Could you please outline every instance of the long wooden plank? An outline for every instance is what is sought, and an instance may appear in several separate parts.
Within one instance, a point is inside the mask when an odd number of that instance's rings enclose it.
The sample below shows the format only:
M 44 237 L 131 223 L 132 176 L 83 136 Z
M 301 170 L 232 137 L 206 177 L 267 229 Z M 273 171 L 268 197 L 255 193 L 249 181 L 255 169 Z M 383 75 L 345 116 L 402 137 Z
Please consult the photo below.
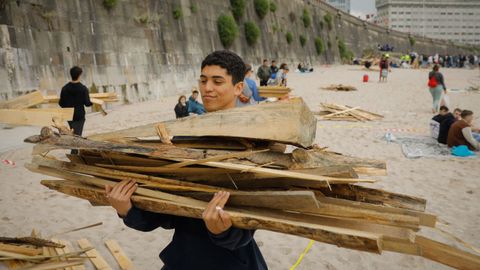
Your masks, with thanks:
M 69 121 L 73 119 L 73 108 L 60 108 L 56 109 L 0 109 L 0 123 L 19 125 L 48 126 L 52 124 L 52 118 L 56 117 L 61 121 Z
M 372 252 L 380 253 L 380 237 L 378 234 L 331 226 L 313 224 L 296 220 L 294 221 L 283 218 L 279 215 L 266 216 L 262 213 L 261 215 L 247 211 L 239 210 L 230 210 L 226 208 L 231 217 L 233 223 L 235 227 L 247 229 L 264 229 L 279 232 L 287 233 L 304 237 L 327 243 L 334 244 L 343 247 Z M 201 218 L 205 205 L 193 205 L 161 200 L 134 195 L 131 199 L 137 207 L 150 211 L 195 218 Z M 74 182 L 58 180 L 54 181 L 50 180 L 43 180 L 41 183 L 46 186 L 57 191 L 77 197 L 89 200 L 97 205 L 108 205 L 108 202 L 102 189 L 76 184 Z
M 272 177 L 277 177 L 294 178 L 302 180 L 320 182 L 320 183 L 324 182 L 326 187 L 330 184 L 336 184 L 361 183 L 359 182 L 370 183 L 374 182 L 377 180 L 369 179 L 363 179 L 341 178 L 322 176 L 315 175 L 296 172 L 291 171 L 277 170 L 267 168 L 257 167 L 240 164 L 229 163 L 223 162 L 206 162 L 202 164 L 204 165 L 219 168 L 236 170 L 242 172 L 250 172 L 268 175 Z
M 318 207 L 317 201 L 313 192 L 305 190 L 301 191 L 246 191 L 227 190 L 231 193 L 229 201 L 229 205 L 242 206 L 249 206 L 262 207 L 276 209 L 314 209 Z M 52 168 L 38 166 L 31 164 L 26 164 L 25 167 L 31 171 L 68 180 L 76 181 L 104 188 L 105 185 L 112 185 L 116 182 L 108 181 L 104 179 L 77 174 L 64 171 Z M 151 183 L 147 186 L 169 191 L 183 191 L 185 195 L 205 201 L 209 201 L 214 193 L 224 189 L 213 187 L 210 189 L 201 189 L 170 185 L 160 185 L 155 183 Z M 149 190 L 141 187 L 137 189 L 136 194 L 142 195 L 154 198 L 187 202 L 195 202 L 188 198 L 181 197 L 158 191 Z M 196 194 L 191 192 L 196 190 Z
M 34 248 L 30 247 L 22 246 L 7 244 L 0 243 L 0 251 L 4 251 L 21 254 L 31 256 L 39 255 L 42 251 L 42 250 L 38 248 Z
M 244 158 L 254 154 L 257 153 L 268 151 L 268 149 L 264 149 L 266 150 L 253 151 L 249 151 L 237 152 L 229 153 L 224 155 L 220 155 L 207 158 L 198 160 L 186 160 L 182 162 L 176 163 L 170 165 L 166 165 L 165 167 L 172 168 L 180 168 L 188 166 L 201 164 L 206 162 L 215 161 L 219 161 L 232 158 Z
M 94 98 L 101 99 L 107 102 L 117 101 L 118 98 L 116 93 L 112 92 L 108 92 L 106 93 L 91 93 L 89 94 L 90 98 Z M 58 103 L 60 98 L 59 97 L 58 95 L 47 95 L 43 97 L 45 103 Z
M 44 101 L 43 97 L 40 91 L 33 91 L 31 93 L 14 98 L 6 101 L 0 102 L 0 109 L 24 109 L 43 103 Z
M 105 241 L 105 244 L 117 262 L 121 270 L 134 270 L 136 269 L 133 264 L 132 262 L 127 256 L 123 250 L 118 243 L 118 242 L 112 239 L 110 239 Z
M 374 189 L 355 185 L 331 185 L 331 189 L 325 188 L 321 188 L 320 191 L 325 195 L 331 197 L 374 204 L 400 208 L 423 212 L 425 211 L 426 205 L 426 200 L 421 198 L 386 191 L 378 189 Z
M 175 180 L 164 178 L 149 176 L 140 174 L 132 173 L 97 167 L 75 163 L 66 162 L 57 160 L 44 158 L 39 156 L 35 156 L 32 160 L 33 164 L 79 173 L 88 174 L 93 176 L 110 178 L 120 180 L 128 180 L 133 179 L 140 183 L 143 183 L 148 185 L 152 185 L 152 183 L 183 186 L 187 187 L 204 188 L 207 190 L 211 190 L 213 188 L 210 186 L 204 185 L 182 181 Z
M 66 253 L 70 253 L 72 252 L 71 247 L 72 247 L 71 243 L 65 240 L 59 240 L 58 242 L 63 245 L 64 245 L 63 252 Z M 71 269 L 74 270 L 85 270 L 85 268 L 84 264 L 82 264 L 80 265 L 72 266 Z
M 249 106 L 222 111 L 209 113 L 196 117 L 190 117 L 172 121 L 163 122 L 168 133 L 172 136 L 224 136 L 265 140 L 277 141 L 306 147 L 311 146 L 314 141 L 316 128 L 316 119 L 303 101 L 302 99 L 292 99 L 284 102 L 261 104 L 257 106 Z M 151 137 L 157 135 L 156 127 L 159 123 L 155 123 L 137 127 L 101 134 L 89 136 L 90 139 L 101 141 L 124 137 Z
M 93 246 L 88 239 L 81 239 L 77 240 L 78 245 L 83 249 L 92 248 L 92 249 L 86 252 L 87 255 L 94 266 L 96 270 L 110 270 L 112 269 L 105 260 L 100 254 Z
M 54 270 L 63 269 L 67 267 L 71 267 L 81 265 L 83 264 L 83 260 L 71 260 L 73 261 L 63 262 L 58 262 L 52 261 L 54 262 L 48 262 L 36 265 L 33 265 L 29 267 L 22 268 L 21 270 Z

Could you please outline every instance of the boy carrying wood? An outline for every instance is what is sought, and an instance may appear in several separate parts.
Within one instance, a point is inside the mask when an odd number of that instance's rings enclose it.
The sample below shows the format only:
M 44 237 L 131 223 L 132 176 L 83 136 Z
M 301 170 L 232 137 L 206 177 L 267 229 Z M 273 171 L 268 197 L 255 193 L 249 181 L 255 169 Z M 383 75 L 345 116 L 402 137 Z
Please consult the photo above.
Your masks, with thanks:
M 124 181 L 112 186 L 106 186 L 106 195 L 110 203 L 127 226 L 140 231 L 151 231 L 159 227 L 166 229 L 175 229 L 173 239 L 165 249 L 160 253 L 160 257 L 164 264 L 163 270 L 203 269 L 214 270 L 241 270 L 245 269 L 266 270 L 267 266 L 259 249 L 253 237 L 255 231 L 233 228 L 229 214 L 223 209 L 229 197 L 229 193 L 221 191 L 215 194 L 203 213 L 203 220 L 164 214 L 160 214 L 142 210 L 132 205 L 130 198 L 137 188 L 135 181 Z M 229 51 L 217 51 L 208 55 L 202 62 L 199 86 L 203 103 L 207 112 L 211 112 L 234 108 L 238 97 L 242 93 L 245 73 L 245 64 L 239 56 Z

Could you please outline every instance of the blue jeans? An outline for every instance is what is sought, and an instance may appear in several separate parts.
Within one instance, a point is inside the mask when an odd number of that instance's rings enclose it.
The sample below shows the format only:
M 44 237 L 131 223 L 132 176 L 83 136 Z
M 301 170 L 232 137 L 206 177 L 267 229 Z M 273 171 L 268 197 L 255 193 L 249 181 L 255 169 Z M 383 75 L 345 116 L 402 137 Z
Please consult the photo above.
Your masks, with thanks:
M 478 133 L 472 132 L 473 138 L 477 140 L 479 143 L 480 141 L 480 133 Z

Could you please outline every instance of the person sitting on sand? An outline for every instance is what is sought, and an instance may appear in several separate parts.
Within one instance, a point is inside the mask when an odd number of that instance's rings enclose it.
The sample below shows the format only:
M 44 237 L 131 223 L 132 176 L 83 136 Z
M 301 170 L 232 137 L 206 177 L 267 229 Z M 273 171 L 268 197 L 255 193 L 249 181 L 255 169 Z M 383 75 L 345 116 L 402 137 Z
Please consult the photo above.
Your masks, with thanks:
M 162 270 L 183 270 L 198 269 L 221 270 L 244 270 L 249 269 L 266 270 L 267 266 L 254 238 L 255 230 L 249 230 L 234 228 L 229 213 L 224 208 L 229 198 L 230 193 L 222 191 L 215 194 L 206 207 L 202 215 L 203 220 L 199 219 L 156 213 L 143 210 L 132 204 L 131 197 L 137 188 L 137 184 L 131 180 L 121 182 L 113 186 L 105 186 L 106 196 L 109 202 L 128 227 L 141 231 L 152 231 L 159 227 L 175 230 L 172 240 L 164 250 L 160 253 L 160 257 L 164 264 Z M 243 90 L 245 71 L 245 64 L 239 56 L 230 51 L 215 51 L 207 56 L 202 62 L 199 86 L 205 108 L 208 112 L 212 112 L 234 108 L 237 98 Z
M 456 114 L 460 115 L 462 111 L 458 108 L 454 109 L 454 114 L 448 112 L 445 114 L 443 116 L 440 120 L 441 120 L 439 128 L 439 132 L 437 141 L 442 144 L 447 144 L 447 140 L 449 131 L 452 124 L 459 120 L 459 117 L 457 120 Z
M 445 84 L 443 75 L 439 71 L 440 66 L 436 64 L 435 66 L 434 64 L 433 70 L 429 73 L 428 78 L 428 83 L 429 89 L 433 99 L 433 106 L 432 111 L 433 113 L 437 113 L 440 105 L 440 100 L 442 96 L 442 90 L 445 94 L 447 93 L 447 89 Z
M 453 114 L 456 120 L 460 120 L 461 118 L 461 114 L 462 110 L 459 108 L 455 108 Z
M 430 124 L 430 128 L 431 136 L 435 139 L 437 140 L 438 138 L 440 126 L 441 122 L 446 118 L 446 116 L 449 112 L 449 111 L 448 107 L 444 106 L 441 106 L 440 109 L 439 114 L 436 115 L 431 119 Z
M 188 105 L 186 101 L 186 97 L 187 96 L 183 95 L 179 97 L 178 102 L 174 109 L 176 116 L 177 119 L 189 116 L 187 105 L 188 107 Z
M 188 112 L 191 115 L 201 115 L 206 113 L 206 111 L 203 104 L 202 104 L 197 101 L 199 93 L 197 89 L 196 91 L 196 88 L 194 88 L 187 104 Z
M 255 81 L 251 77 L 253 74 L 253 69 L 251 65 L 250 64 L 246 64 L 246 69 L 245 82 L 251 91 L 252 93 L 253 100 L 257 102 L 260 102 L 265 100 L 265 98 L 261 97 L 260 97 L 259 93 L 258 88 Z
M 455 122 L 451 127 L 449 131 L 447 141 L 448 147 L 452 147 L 456 146 L 465 145 L 472 151 L 476 150 L 476 151 L 480 150 L 480 142 L 475 139 L 472 134 L 472 130 L 473 112 L 468 110 L 463 110 L 461 114 L 461 120 Z

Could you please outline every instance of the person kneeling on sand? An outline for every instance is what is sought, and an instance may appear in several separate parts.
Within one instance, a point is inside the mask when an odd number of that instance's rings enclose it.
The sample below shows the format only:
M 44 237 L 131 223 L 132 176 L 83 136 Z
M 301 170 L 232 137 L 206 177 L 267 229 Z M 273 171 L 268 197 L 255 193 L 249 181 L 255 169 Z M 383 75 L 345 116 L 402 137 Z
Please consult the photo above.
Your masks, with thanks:
M 164 264 L 162 270 L 188 270 L 192 269 L 203 270 L 245 270 L 249 269 L 266 270 L 267 266 L 253 236 L 256 231 L 236 228 L 232 227 L 232 221 L 227 211 L 223 209 L 229 198 L 229 193 L 222 191 L 216 193 L 206 207 L 202 215 L 203 220 L 199 219 L 156 213 L 143 210 L 133 205 L 130 199 L 138 186 L 134 181 L 123 181 L 113 186 L 105 186 L 106 195 L 111 205 L 117 212 L 127 226 L 140 231 L 151 231 L 159 227 L 175 230 L 172 240 L 164 250 L 160 253 L 160 257 Z M 245 65 L 242 59 L 234 53 L 229 51 L 217 51 L 208 55 L 202 62 L 199 86 L 204 106 L 208 112 L 213 112 L 233 108 L 244 87 Z
M 454 110 L 454 114 L 447 112 L 443 117 L 439 118 L 441 121 L 439 126 L 439 130 L 438 137 L 437 141 L 442 144 L 447 144 L 447 140 L 449 131 L 452 124 L 459 120 L 461 111 L 461 110 L 457 108 Z M 442 108 L 441 106 L 440 113 L 442 113 Z M 459 114 L 458 118 L 457 119 L 456 114 Z
M 476 150 L 476 151 L 480 150 L 480 142 L 473 137 L 472 130 L 473 112 L 468 110 L 464 110 L 461 114 L 461 120 L 455 122 L 451 127 L 449 131 L 448 136 L 447 142 L 449 147 L 465 145 L 471 150 Z

